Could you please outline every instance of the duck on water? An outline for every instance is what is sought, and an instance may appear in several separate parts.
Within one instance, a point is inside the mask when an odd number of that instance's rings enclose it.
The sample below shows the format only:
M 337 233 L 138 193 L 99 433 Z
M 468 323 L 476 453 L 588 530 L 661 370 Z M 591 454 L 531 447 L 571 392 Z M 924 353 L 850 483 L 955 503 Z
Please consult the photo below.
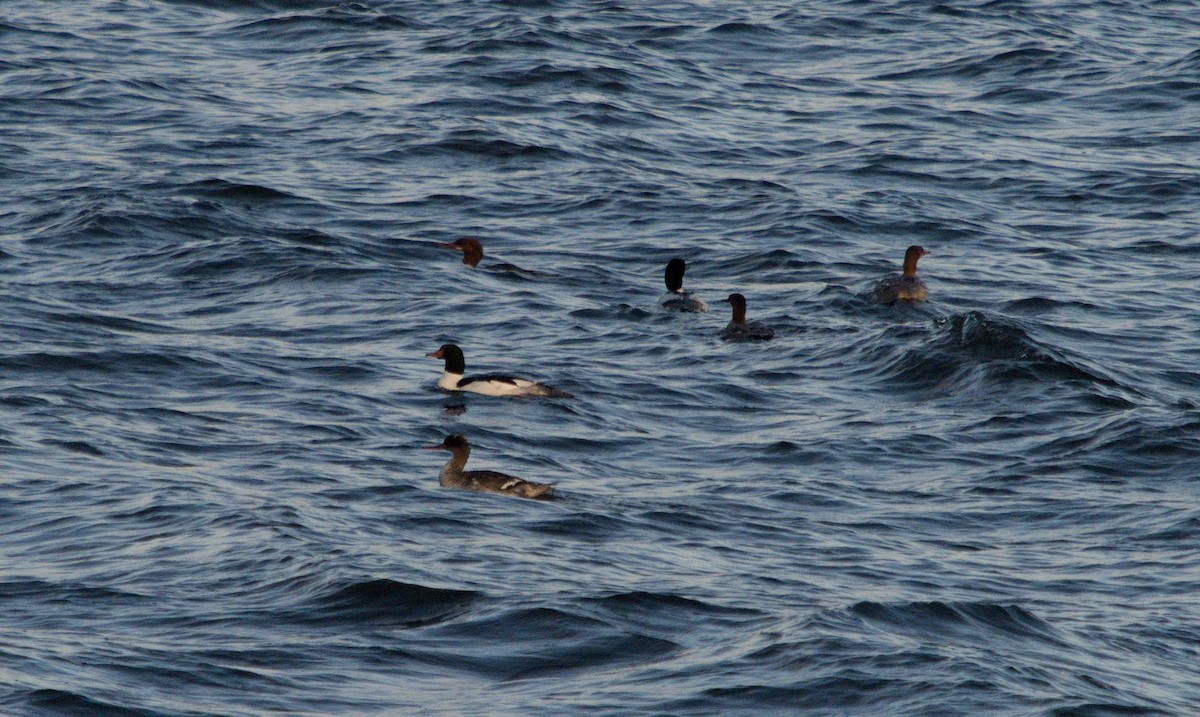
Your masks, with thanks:
M 741 293 L 733 293 L 721 301 L 730 304 L 732 308 L 732 318 L 721 334 L 723 339 L 729 341 L 756 341 L 769 340 L 774 337 L 774 330 L 767 326 L 757 322 L 746 322 L 746 299 Z
M 889 277 L 880 282 L 875 289 L 875 297 L 880 303 L 891 304 L 898 302 L 918 303 L 926 301 L 928 297 L 928 290 L 925 284 L 917 275 L 917 263 L 920 258 L 931 253 L 920 246 L 914 245 L 908 248 L 905 254 L 902 275 Z
M 463 264 L 473 267 L 477 266 L 483 258 L 484 254 L 482 245 L 480 241 L 474 238 L 468 237 L 464 237 L 451 242 L 443 243 L 439 243 L 438 246 L 458 251 L 463 254 Z
M 526 379 L 503 374 L 489 374 L 465 377 L 465 358 L 461 348 L 454 344 L 445 344 L 436 351 L 425 355 L 429 357 L 444 360 L 444 370 L 438 386 L 446 390 L 471 392 L 492 396 L 537 396 L 571 398 L 571 394 L 551 386 Z
M 660 302 L 664 309 L 686 312 L 698 312 L 705 313 L 709 310 L 707 304 L 702 300 L 683 290 L 683 279 L 686 268 L 686 262 L 680 258 L 673 258 L 667 265 L 665 271 L 665 281 L 667 293 Z
M 532 499 L 548 499 L 553 497 L 553 484 L 536 483 L 495 471 L 480 470 L 468 471 L 464 470 L 470 455 L 471 447 L 464 435 L 453 434 L 446 437 L 442 443 L 423 447 L 428 450 L 446 450 L 451 452 L 451 457 L 439 474 L 439 483 L 444 487 L 471 491 L 492 493 Z

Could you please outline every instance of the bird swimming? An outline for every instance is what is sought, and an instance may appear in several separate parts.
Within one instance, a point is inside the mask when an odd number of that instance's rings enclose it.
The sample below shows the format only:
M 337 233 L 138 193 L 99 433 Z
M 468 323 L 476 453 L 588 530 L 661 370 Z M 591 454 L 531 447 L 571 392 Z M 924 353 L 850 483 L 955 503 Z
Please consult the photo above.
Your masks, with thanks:
M 481 244 L 477 239 L 469 237 L 464 237 L 451 242 L 443 243 L 439 243 L 438 246 L 451 249 L 462 252 L 463 256 L 463 263 L 472 267 L 476 267 L 480 262 L 484 255 L 483 249 Z
M 723 339 L 729 341 L 754 341 L 769 340 L 774 337 L 774 330 L 760 323 L 746 321 L 746 299 L 741 293 L 733 293 L 721 302 L 732 304 L 732 318 L 721 334 Z
M 666 309 L 684 312 L 695 312 L 708 313 L 708 307 L 705 302 L 682 289 L 684 274 L 686 270 L 686 262 L 680 258 L 674 258 L 668 262 L 665 271 L 665 281 L 667 293 L 661 301 L 661 305 Z
M 463 434 L 453 434 L 446 437 L 442 443 L 423 447 L 429 450 L 446 450 L 451 452 L 451 457 L 439 474 L 439 482 L 441 486 L 456 489 L 500 494 L 533 499 L 547 499 L 552 497 L 553 484 L 536 483 L 495 471 L 469 471 L 463 470 L 470 456 L 471 446 Z
M 882 303 L 891 304 L 898 302 L 918 303 L 928 300 L 928 290 L 925 284 L 917 275 L 917 263 L 920 258 L 931 253 L 920 246 L 914 245 L 908 248 L 905 254 L 902 276 L 889 277 L 880 282 L 875 289 L 875 295 L 877 300 Z
M 465 359 L 462 350 L 456 344 L 445 344 L 436 351 L 425 356 L 444 360 L 444 372 L 438 383 L 439 387 L 447 390 L 472 392 L 493 396 L 538 396 L 572 398 L 571 394 L 551 386 L 525 379 L 502 374 L 489 374 L 464 378 L 465 368 Z

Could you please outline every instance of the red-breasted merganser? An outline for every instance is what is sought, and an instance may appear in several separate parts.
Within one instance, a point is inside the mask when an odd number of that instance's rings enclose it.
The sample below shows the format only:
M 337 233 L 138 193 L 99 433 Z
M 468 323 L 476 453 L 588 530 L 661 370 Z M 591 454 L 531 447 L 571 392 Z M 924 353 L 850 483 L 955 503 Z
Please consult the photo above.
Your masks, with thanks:
M 535 499 L 547 499 L 552 497 L 553 484 L 541 484 L 493 471 L 464 471 L 465 466 L 469 458 L 471 449 L 470 445 L 463 435 L 455 434 L 447 436 L 441 444 L 422 447 L 431 450 L 448 450 L 453 454 L 439 474 L 439 482 L 443 487 L 482 492 L 486 492 Z
M 484 255 L 482 245 L 477 239 L 469 237 L 464 237 L 448 243 L 439 243 L 440 247 L 452 249 L 462 252 L 463 256 L 463 263 L 472 267 L 478 266 Z
M 917 263 L 919 259 L 930 253 L 923 248 L 915 245 L 910 247 L 906 250 L 903 266 L 903 272 L 902 276 L 885 278 L 875 289 L 876 299 L 882 303 L 893 304 L 898 301 L 916 303 L 925 301 L 928 297 L 928 290 L 925 284 L 917 275 Z
M 665 281 L 667 293 L 660 302 L 664 308 L 683 312 L 708 312 L 708 307 L 705 302 L 682 289 L 683 279 L 686 268 L 686 262 L 680 258 L 673 258 L 667 265 L 665 271 Z
M 774 330 L 758 322 L 746 322 L 746 299 L 741 293 L 732 293 L 728 298 L 721 301 L 732 305 L 732 319 L 722 332 L 722 338 L 731 341 L 746 341 L 769 340 L 774 337 Z
M 437 386 L 447 390 L 473 392 L 493 396 L 541 396 L 569 398 L 574 396 L 551 386 L 512 376 L 498 374 L 464 377 L 465 369 L 465 358 L 460 348 L 453 344 L 446 344 L 425 356 L 444 360 L 444 372 Z

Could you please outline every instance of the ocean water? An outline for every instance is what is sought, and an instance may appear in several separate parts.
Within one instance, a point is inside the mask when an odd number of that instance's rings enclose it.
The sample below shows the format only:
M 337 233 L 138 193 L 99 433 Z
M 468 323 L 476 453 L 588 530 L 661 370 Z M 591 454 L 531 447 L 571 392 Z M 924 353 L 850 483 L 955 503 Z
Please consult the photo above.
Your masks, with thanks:
M 16 715 L 927 715 L 1085 717 L 1200 714 L 1200 48 L 1200 15 L 1190 1 L 864 0 L 705 3 L 556 0 L 377 2 L 188 0 L 64 3 L 7 0 L 0 10 L 0 713 Z M 561 499 L 544 503 L 440 489 L 436 476 L 447 454 L 416 450 L 454 431 L 473 441 L 471 465 L 556 483 Z M 464 348 L 469 372 L 514 371 L 570 391 L 575 399 L 500 399 L 438 391 L 439 362 L 424 355 L 451 340 Z M 932 297 L 918 306 L 877 306 L 870 287 L 897 268 L 908 244 L 930 249 L 920 268 Z M 667 260 L 687 259 L 686 286 L 713 305 L 710 314 L 672 314 L 657 308 Z M 720 340 L 735 290 L 777 338 L 753 345 Z M 479 236 L 488 254 L 475 270 L 436 243 Z

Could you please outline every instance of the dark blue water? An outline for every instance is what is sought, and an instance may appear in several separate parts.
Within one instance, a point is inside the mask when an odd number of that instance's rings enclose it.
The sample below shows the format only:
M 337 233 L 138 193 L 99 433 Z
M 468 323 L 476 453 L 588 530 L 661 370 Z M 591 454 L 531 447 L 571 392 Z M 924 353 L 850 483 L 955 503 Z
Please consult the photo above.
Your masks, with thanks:
M 749 3 L 188 1 L 55 3 L 13 0 L 0 8 L 0 712 L 16 715 L 981 715 L 1079 717 L 1200 714 L 1200 173 L 1200 17 L 1193 2 L 847 1 Z M 442 454 L 415 449 L 461 431 L 475 444 L 471 465 L 557 483 L 562 500 L 546 503 L 440 489 Z M 464 346 L 469 370 L 517 370 L 576 394 L 574 399 L 455 398 L 436 389 L 441 364 L 423 356 L 449 340 Z M 932 250 L 920 265 L 932 299 L 917 307 L 874 305 L 869 287 L 897 268 L 909 243 Z M 656 309 L 665 262 L 675 255 L 689 260 L 686 285 L 715 306 L 712 314 L 675 315 Z M 724 343 L 722 297 L 745 293 L 751 317 L 776 328 L 769 344 Z M 473 271 L 435 243 L 478 235 L 489 253 Z

